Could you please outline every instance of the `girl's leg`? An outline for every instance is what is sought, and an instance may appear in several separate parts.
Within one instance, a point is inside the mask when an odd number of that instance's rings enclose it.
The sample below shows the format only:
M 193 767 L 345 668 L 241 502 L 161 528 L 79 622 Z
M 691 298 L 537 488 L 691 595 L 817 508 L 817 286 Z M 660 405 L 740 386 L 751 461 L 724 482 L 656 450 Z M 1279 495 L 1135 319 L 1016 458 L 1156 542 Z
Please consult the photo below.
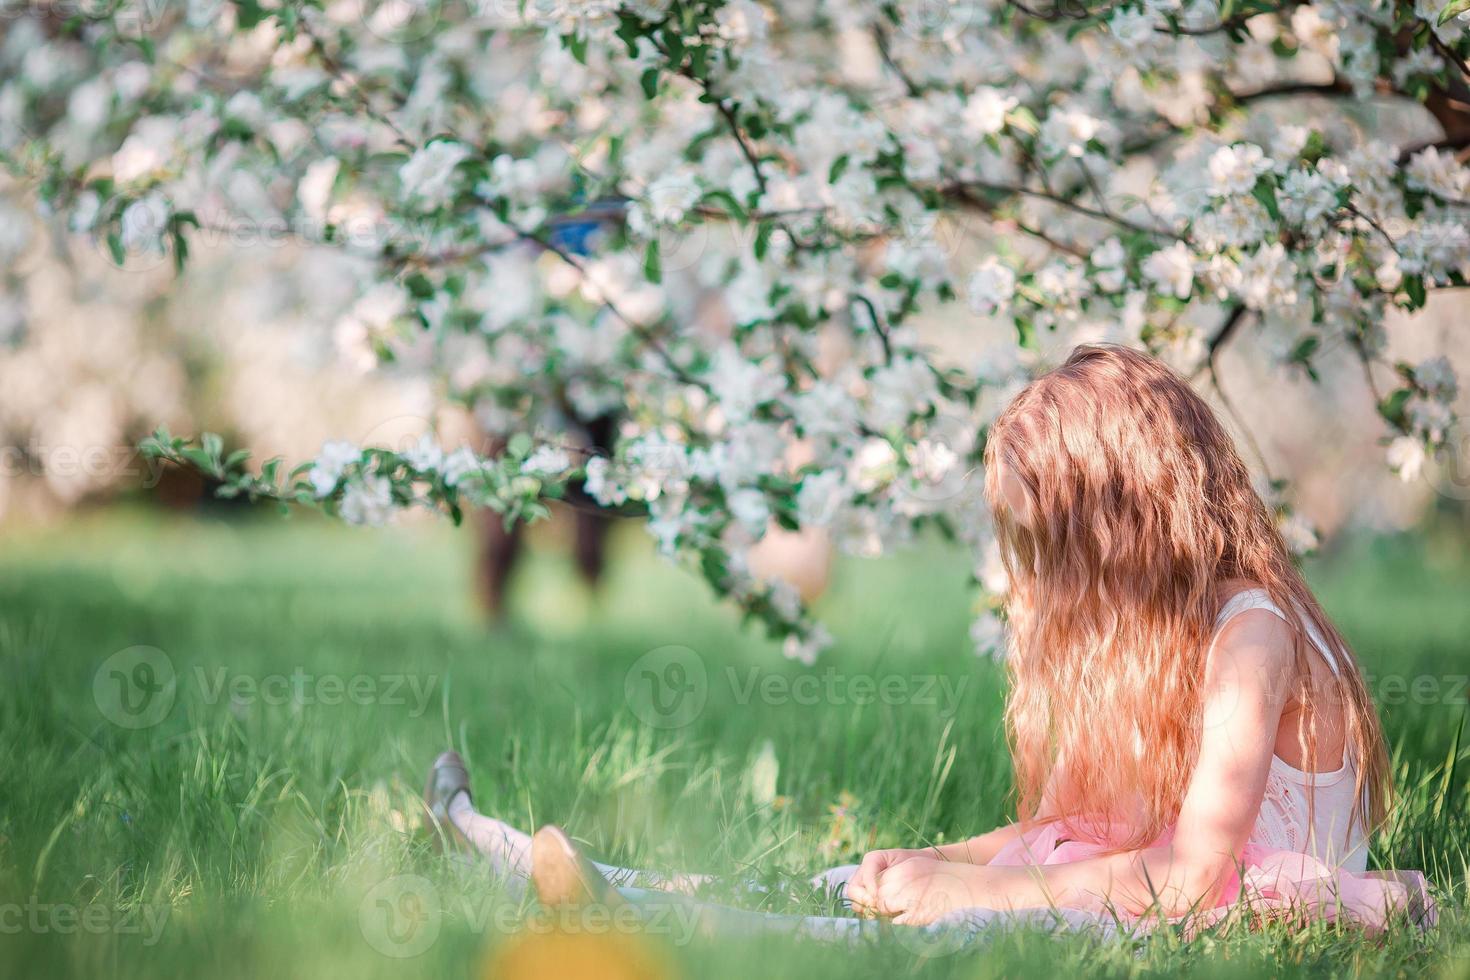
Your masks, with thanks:
M 504 822 L 476 812 L 468 792 L 459 792 L 448 802 L 447 813 L 449 820 L 477 852 L 488 859 L 497 876 L 528 878 L 531 871 L 530 836 Z
M 645 870 L 624 868 L 587 860 L 595 872 L 617 888 L 619 894 L 639 908 L 648 931 L 668 934 L 675 942 L 684 942 L 696 935 L 711 937 L 732 937 L 784 934 L 830 942 L 857 943 L 872 940 L 887 930 L 903 937 L 906 942 L 929 945 L 955 942 L 947 929 L 894 927 L 875 921 L 848 916 L 816 916 L 753 911 L 696 900 L 690 897 L 699 884 L 710 881 L 712 876 L 680 873 L 665 875 Z M 529 879 L 532 873 L 531 836 L 504 822 L 477 812 L 467 794 L 459 793 L 450 802 L 447 809 L 450 822 L 499 873 Z M 850 865 L 825 870 L 812 879 L 813 886 L 836 892 L 843 888 L 858 866 Z
M 498 875 L 528 878 L 532 871 L 530 835 L 502 821 L 477 812 L 468 794 L 460 791 L 451 799 L 447 807 L 447 815 L 453 825 L 481 855 L 487 858 Z M 661 874 L 653 871 L 592 862 L 599 873 L 613 885 L 689 894 L 712 879 L 709 875 L 686 873 Z
M 601 917 L 624 908 L 633 911 L 640 930 L 651 935 L 664 935 L 679 945 L 697 936 L 733 938 L 771 934 L 781 934 L 850 943 L 881 932 L 881 924 L 849 917 L 786 915 L 747 910 L 706 902 L 666 889 L 626 886 L 614 888 L 602 867 L 591 861 L 559 827 L 545 826 L 532 838 L 533 880 L 541 905 L 573 915 L 592 907 Z
M 476 851 L 487 859 L 498 877 L 528 879 L 531 873 L 531 835 L 502 821 L 479 813 L 473 805 L 467 768 L 459 754 L 451 751 L 441 754 L 431 766 L 423 798 L 432 818 L 441 824 L 446 822 Z M 616 886 L 632 886 L 688 894 L 712 880 L 710 875 L 687 873 L 667 874 L 592 862 L 600 875 Z M 813 879 L 813 885 L 834 890 L 842 888 L 855 869 L 855 865 L 825 871 Z

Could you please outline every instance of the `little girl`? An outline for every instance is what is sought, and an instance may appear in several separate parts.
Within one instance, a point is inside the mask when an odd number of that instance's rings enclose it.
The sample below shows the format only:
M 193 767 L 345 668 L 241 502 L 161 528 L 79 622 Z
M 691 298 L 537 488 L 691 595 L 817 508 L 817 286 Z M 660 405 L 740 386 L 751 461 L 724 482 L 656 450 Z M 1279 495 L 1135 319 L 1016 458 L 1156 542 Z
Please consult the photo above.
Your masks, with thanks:
M 1085 346 L 1024 390 L 990 429 L 985 449 L 986 491 L 1011 586 L 1008 598 L 1010 691 L 1006 714 L 1019 801 L 1018 821 L 953 845 L 870 852 L 859 864 L 818 875 L 860 914 L 915 926 L 953 926 L 1049 917 L 1113 928 L 1187 919 L 1191 926 L 1217 921 L 1233 909 L 1345 921 L 1376 931 L 1400 914 L 1425 927 L 1435 919 L 1421 874 L 1366 872 L 1368 834 L 1385 819 L 1390 779 L 1382 731 L 1357 662 L 1308 589 L 1229 437 L 1205 402 L 1171 369 L 1144 354 L 1114 346 Z M 698 876 L 659 877 L 587 862 L 561 831 L 548 827 L 535 839 L 474 811 L 460 757 L 447 752 L 432 771 L 426 801 L 445 829 L 484 853 L 504 873 L 529 875 L 546 902 L 619 901 L 612 885 L 643 884 L 687 892 Z M 823 935 L 860 933 L 871 924 L 858 919 L 802 919 L 722 910 L 710 922 L 787 926 Z

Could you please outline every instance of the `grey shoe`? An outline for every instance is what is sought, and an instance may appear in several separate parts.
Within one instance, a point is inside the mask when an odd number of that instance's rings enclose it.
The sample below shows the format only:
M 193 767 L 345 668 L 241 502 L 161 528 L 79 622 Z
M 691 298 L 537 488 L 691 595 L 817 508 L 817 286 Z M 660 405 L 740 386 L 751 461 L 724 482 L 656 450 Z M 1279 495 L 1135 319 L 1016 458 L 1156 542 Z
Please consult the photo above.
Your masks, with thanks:
M 468 772 L 461 755 L 453 751 L 446 751 L 436 758 L 429 772 L 424 792 L 424 803 L 434 829 L 436 841 L 441 849 L 472 849 L 469 841 L 449 817 L 449 805 L 461 792 L 472 802 Z
M 553 825 L 545 825 L 533 836 L 531 845 L 532 865 L 532 881 L 542 904 L 553 907 L 600 905 L 606 908 L 618 908 L 627 902 L 561 829 Z

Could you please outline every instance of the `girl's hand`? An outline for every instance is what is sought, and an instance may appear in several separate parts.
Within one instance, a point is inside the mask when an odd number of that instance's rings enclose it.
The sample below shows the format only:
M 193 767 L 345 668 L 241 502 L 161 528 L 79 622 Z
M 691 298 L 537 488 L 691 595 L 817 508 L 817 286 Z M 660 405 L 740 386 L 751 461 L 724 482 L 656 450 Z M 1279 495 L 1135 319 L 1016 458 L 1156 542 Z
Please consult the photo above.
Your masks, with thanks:
M 843 896 L 859 914 L 878 915 L 877 901 L 879 876 L 892 867 L 927 854 L 933 855 L 932 849 L 893 848 L 889 849 L 869 851 L 863 857 L 858 869 L 845 885 Z
M 921 856 L 916 856 L 887 868 L 878 878 L 875 906 L 878 913 L 892 918 L 895 923 L 907 925 L 927 925 L 956 910 L 979 905 L 972 878 L 978 870 L 976 866 Z

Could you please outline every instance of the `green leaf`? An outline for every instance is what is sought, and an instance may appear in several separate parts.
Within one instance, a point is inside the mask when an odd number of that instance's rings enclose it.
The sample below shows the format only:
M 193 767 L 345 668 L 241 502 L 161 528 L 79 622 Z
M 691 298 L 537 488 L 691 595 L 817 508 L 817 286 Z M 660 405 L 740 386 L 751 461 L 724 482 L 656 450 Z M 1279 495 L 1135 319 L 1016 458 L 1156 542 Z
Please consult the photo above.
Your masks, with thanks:
M 1421 275 L 1404 277 L 1403 287 L 1407 294 L 1411 303 L 1411 309 L 1417 309 L 1423 307 L 1427 299 L 1426 283 Z
M 685 45 L 682 35 L 670 25 L 661 33 L 667 50 L 667 59 L 670 65 L 677 66 L 682 62 L 685 50 Z
M 1437 26 L 1443 25 L 1449 20 L 1460 15 L 1470 10 L 1470 0 L 1451 0 L 1441 11 L 1437 19 Z
M 588 46 L 587 37 L 574 34 L 562 36 L 563 45 L 579 63 L 585 65 Z
M 771 237 L 775 229 L 775 222 L 768 220 L 760 221 L 753 249 L 754 257 L 759 261 L 764 259 L 767 253 Z
M 654 238 L 648 245 L 644 255 L 643 269 L 645 277 L 649 281 L 656 284 L 661 283 L 661 267 L 660 244 L 658 240 Z
M 654 99 L 657 96 L 660 73 L 658 68 L 654 67 L 643 72 L 640 78 L 640 84 L 645 97 L 650 100 Z
M 416 272 L 405 278 L 404 285 L 412 296 L 417 300 L 424 301 L 431 299 L 435 293 L 435 288 L 432 282 L 421 272 Z
M 1035 350 L 1037 345 L 1035 327 L 1031 320 L 1018 317 L 1015 321 L 1017 332 L 1017 342 L 1022 349 Z
M 1281 216 L 1279 206 L 1276 198 L 1274 186 L 1267 179 L 1259 179 L 1253 189 L 1252 194 L 1263 206 L 1273 221 L 1280 221 Z
M 1397 427 L 1403 428 L 1405 418 L 1405 406 L 1413 393 L 1412 389 L 1402 388 L 1393 392 L 1378 405 L 1379 414 L 1386 420 Z
M 642 27 L 638 19 L 625 15 L 619 15 L 619 26 L 615 33 L 625 44 L 629 57 L 637 58 L 638 52 L 637 40 L 642 34 Z
M 849 155 L 843 154 L 834 161 L 829 171 L 828 178 L 828 183 L 831 184 L 838 182 L 850 163 Z
M 745 210 L 730 192 L 718 189 L 706 192 L 703 199 L 717 201 L 724 205 L 731 217 L 743 221 L 746 217 Z
M 522 460 L 529 456 L 533 448 L 532 438 L 524 432 L 517 432 L 509 438 L 507 445 L 507 452 L 513 459 Z
M 215 460 L 205 451 L 196 447 L 184 447 L 180 453 L 181 457 L 198 469 L 210 475 L 216 475 Z
M 242 30 L 249 30 L 259 25 L 266 18 L 267 13 L 257 0 L 233 0 L 237 9 L 236 20 L 238 28 Z

